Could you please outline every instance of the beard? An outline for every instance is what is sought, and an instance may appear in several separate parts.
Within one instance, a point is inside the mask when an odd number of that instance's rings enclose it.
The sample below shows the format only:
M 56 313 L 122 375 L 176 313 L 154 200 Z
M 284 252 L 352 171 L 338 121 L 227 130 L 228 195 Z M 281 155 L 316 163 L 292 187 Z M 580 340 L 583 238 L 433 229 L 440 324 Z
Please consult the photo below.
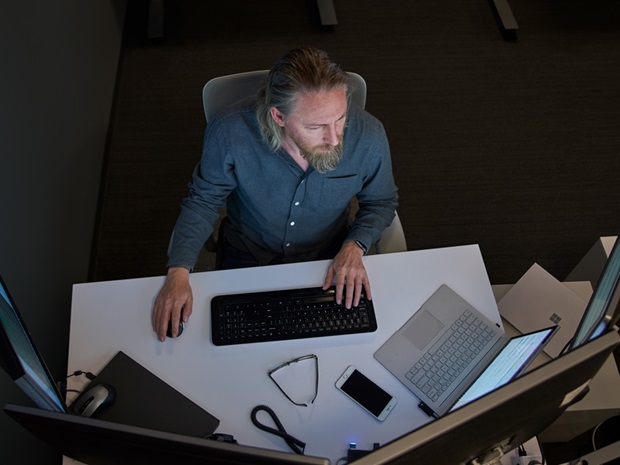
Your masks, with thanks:
M 296 141 L 297 144 L 304 159 L 317 171 L 322 174 L 324 174 L 335 169 L 342 158 L 343 150 L 342 136 L 340 136 L 338 145 L 334 146 L 328 144 L 310 148 Z

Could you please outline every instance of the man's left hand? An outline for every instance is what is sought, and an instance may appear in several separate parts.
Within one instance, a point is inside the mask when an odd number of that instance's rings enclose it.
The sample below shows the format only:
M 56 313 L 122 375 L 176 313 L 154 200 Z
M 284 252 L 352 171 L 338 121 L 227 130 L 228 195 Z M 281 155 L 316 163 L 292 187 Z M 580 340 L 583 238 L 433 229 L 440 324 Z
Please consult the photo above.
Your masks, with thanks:
M 339 252 L 329 266 L 323 288 L 326 289 L 330 287 L 335 277 L 336 285 L 336 302 L 341 305 L 344 292 L 345 295 L 345 307 L 348 308 L 359 305 L 362 288 L 365 288 L 367 300 L 372 300 L 369 280 L 362 259 L 364 252 L 354 241 L 347 241 L 343 245 Z

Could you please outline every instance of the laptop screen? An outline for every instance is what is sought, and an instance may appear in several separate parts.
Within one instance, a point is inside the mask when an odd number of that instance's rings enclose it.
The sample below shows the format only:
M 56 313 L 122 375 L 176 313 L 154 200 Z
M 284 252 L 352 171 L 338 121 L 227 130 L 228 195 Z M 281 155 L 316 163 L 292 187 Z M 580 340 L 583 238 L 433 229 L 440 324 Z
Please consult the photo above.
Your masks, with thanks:
M 54 382 L 36 348 L 14 304 L 2 279 L 0 278 L 0 339 L 1 345 L 0 360 L 4 369 L 18 385 L 38 407 L 53 411 L 65 412 L 64 403 Z
M 493 360 L 489 366 L 485 369 L 472 385 L 461 397 L 452 408 L 453 410 L 481 397 L 511 381 L 525 369 L 542 349 L 557 327 L 552 327 L 512 338 Z

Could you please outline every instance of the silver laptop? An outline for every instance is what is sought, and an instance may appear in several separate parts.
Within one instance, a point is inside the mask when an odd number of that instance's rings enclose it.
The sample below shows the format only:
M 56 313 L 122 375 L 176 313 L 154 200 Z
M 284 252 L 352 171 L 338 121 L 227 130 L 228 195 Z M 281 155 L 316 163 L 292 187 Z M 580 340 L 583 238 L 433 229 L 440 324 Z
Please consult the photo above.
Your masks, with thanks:
M 557 328 L 555 326 L 514 338 L 507 337 L 499 325 L 492 322 L 446 285 L 442 285 L 402 327 L 395 333 L 375 352 L 374 357 L 422 401 L 419 406 L 430 416 L 440 417 L 452 409 L 477 398 L 504 384 L 523 372 L 542 350 Z

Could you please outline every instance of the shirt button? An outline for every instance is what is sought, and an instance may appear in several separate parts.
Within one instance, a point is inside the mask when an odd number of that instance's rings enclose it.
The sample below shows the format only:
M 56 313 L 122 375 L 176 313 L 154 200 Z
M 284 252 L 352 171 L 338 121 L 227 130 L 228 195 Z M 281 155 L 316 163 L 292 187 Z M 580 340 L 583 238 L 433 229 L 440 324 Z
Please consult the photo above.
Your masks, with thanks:
M 294 203 L 295 206 L 297 206 L 301 203 L 297 201 L 297 202 Z
M 292 244 L 288 243 L 284 246 L 289 247 L 290 247 L 290 245 Z
M 290 226 L 294 226 L 295 224 L 295 223 L 293 220 L 291 223 L 290 221 Z

